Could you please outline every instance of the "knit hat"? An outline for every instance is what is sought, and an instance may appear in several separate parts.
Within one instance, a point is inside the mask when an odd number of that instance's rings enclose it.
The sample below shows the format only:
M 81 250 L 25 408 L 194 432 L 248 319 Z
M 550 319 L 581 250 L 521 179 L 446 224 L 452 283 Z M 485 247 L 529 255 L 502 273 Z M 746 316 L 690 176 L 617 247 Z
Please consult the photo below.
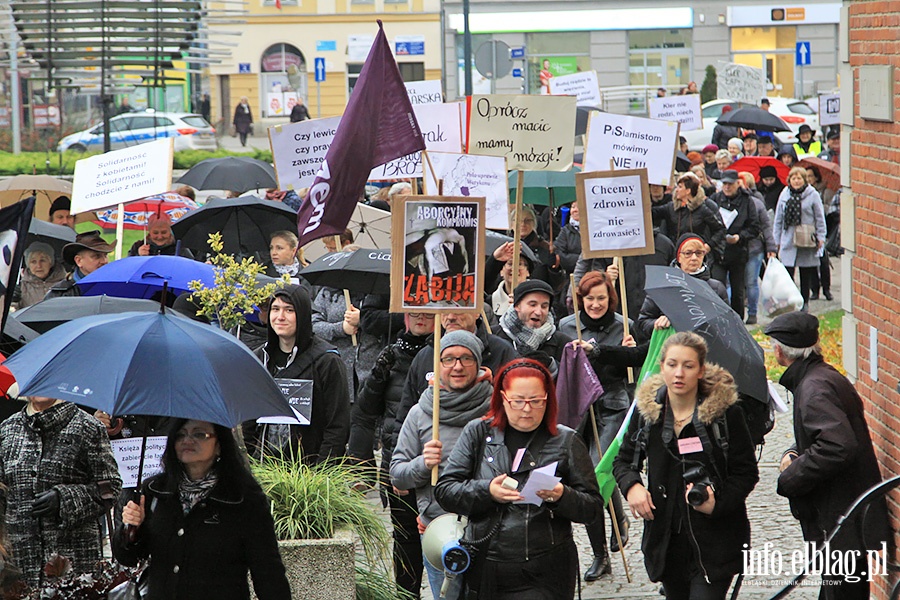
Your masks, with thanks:
M 443 335 L 440 340 L 440 346 L 441 352 L 450 347 L 459 346 L 470 350 L 476 359 L 478 368 L 481 367 L 483 355 L 483 344 L 475 334 L 465 330 L 455 330 Z
M 704 146 L 701 153 L 704 154 L 710 152 L 714 153 L 718 152 L 719 148 L 717 145 L 713 144 L 706 144 L 708 145 Z
M 765 329 L 765 334 L 775 339 L 785 345 L 794 348 L 807 348 L 815 345 L 819 339 L 818 331 L 819 321 L 816 316 L 805 312 L 791 312 L 775 318 Z
M 71 211 L 71 201 L 69 197 L 65 196 L 58 196 L 52 203 L 49 210 L 49 216 L 51 220 L 54 213 L 59 210 L 64 210 Z
M 760 178 L 766 178 L 768 177 L 777 178 L 777 170 L 774 166 L 768 165 L 760 168 L 759 174 Z
M 514 306 L 518 305 L 524 297 L 530 293 L 538 292 L 547 294 L 552 301 L 554 294 L 552 287 L 547 283 L 539 279 L 529 279 L 519 284 L 514 290 L 513 296 L 514 300 Z
M 688 242 L 694 240 L 699 241 L 704 247 L 706 243 L 702 236 L 692 233 L 688 232 L 680 236 L 676 248 L 676 257 L 680 254 L 684 245 Z

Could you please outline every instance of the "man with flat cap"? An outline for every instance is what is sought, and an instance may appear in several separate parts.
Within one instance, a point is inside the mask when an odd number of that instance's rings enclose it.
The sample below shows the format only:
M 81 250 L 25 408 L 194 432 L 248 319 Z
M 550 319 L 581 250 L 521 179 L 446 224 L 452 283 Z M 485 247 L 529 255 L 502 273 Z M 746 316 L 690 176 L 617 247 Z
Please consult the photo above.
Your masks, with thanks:
M 838 519 L 863 492 L 882 480 L 865 418 L 862 401 L 850 382 L 823 359 L 819 342 L 817 316 L 802 312 L 792 312 L 775 318 L 764 331 L 771 338 L 776 361 L 787 368 L 779 381 L 794 395 L 793 421 L 795 444 L 783 454 L 776 493 L 789 499 L 792 513 L 800 522 L 805 542 L 818 544 L 810 553 L 822 548 L 821 544 Z M 879 550 L 890 534 L 885 503 L 882 498 L 873 502 L 864 523 L 859 518 L 846 521 L 830 544 L 831 551 L 840 550 L 845 561 L 851 555 L 855 557 L 855 566 L 843 575 L 824 576 L 819 598 L 849 600 L 869 598 L 869 583 L 866 550 Z M 852 581 L 850 575 L 859 575 L 859 581 Z
M 80 296 L 81 292 L 76 283 L 85 277 L 108 263 L 108 254 L 115 250 L 115 239 L 111 244 L 102 239 L 100 231 L 95 230 L 77 234 L 76 241 L 65 245 L 62 252 L 65 264 L 75 264 L 74 271 L 50 289 L 44 299 L 66 296 Z

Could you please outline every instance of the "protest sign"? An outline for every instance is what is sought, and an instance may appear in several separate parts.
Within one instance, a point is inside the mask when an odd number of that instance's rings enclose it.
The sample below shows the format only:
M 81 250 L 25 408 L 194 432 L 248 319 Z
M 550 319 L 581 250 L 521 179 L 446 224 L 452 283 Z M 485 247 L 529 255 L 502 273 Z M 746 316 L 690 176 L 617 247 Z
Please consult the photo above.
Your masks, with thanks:
M 830 94 L 828 95 L 821 95 L 818 97 L 819 103 L 819 123 L 821 126 L 840 125 L 840 94 Z
M 150 477 L 162 472 L 162 457 L 165 451 L 167 443 L 167 436 L 154 436 L 145 438 L 138 437 L 110 440 L 110 444 L 116 461 L 122 482 L 123 488 L 138 488 L 138 472 L 140 468 L 141 446 L 144 445 L 144 461 L 141 473 L 141 483 Z
M 430 151 L 459 152 L 462 148 L 461 131 L 458 107 L 453 104 L 419 104 L 412 107 L 426 144 L 426 148 Z M 421 153 L 417 152 L 393 160 L 372 170 L 369 179 L 371 181 L 414 178 L 423 176 L 423 169 Z
M 174 138 L 165 138 L 76 161 L 71 202 L 71 212 L 75 214 L 108 207 L 168 191 L 171 187 L 173 147 Z
M 598 112 L 593 112 L 590 118 L 585 146 L 584 171 L 605 171 L 610 169 L 611 160 L 614 170 L 647 168 L 649 184 L 668 185 L 670 181 L 674 167 L 679 128 L 677 122 L 665 121 Z
M 481 311 L 483 307 L 485 222 L 485 198 L 430 196 L 401 196 L 394 199 L 392 210 L 392 227 L 391 306 L 391 312 L 404 312 Z
M 580 228 L 583 256 L 587 258 L 599 258 L 651 254 L 655 252 L 651 214 L 651 205 L 646 168 L 614 171 L 585 172 L 576 174 L 576 194 L 580 215 Z
M 599 107 L 602 103 L 602 96 L 599 87 L 596 71 L 587 71 L 553 77 L 548 80 L 550 95 L 570 95 L 576 97 L 577 106 L 586 106 Z
M 695 130 L 703 128 L 700 97 L 697 93 L 680 96 L 670 96 L 658 98 L 650 98 L 649 103 L 649 115 L 651 119 L 666 121 L 676 121 L 681 123 L 680 131 L 686 131 Z
M 766 78 L 763 69 L 740 64 L 719 61 L 719 69 L 717 73 L 717 97 L 751 105 L 757 106 L 762 98 L 766 96 Z
M 276 126 L 268 128 L 269 141 L 273 156 L 274 167 L 280 190 L 298 189 L 311 186 L 317 172 L 336 133 L 341 117 L 332 117 L 323 119 L 305 120 L 300 122 Z
M 469 155 L 456 153 L 436 153 L 428 152 L 436 176 L 442 185 L 433 179 L 430 169 L 424 169 L 424 189 L 426 194 L 437 195 L 473 197 L 484 197 L 486 214 L 485 219 L 487 229 L 509 230 L 509 191 L 507 183 L 506 159 L 502 157 Z
M 294 418 L 281 416 L 273 417 L 266 417 L 257 419 L 257 423 L 266 424 L 310 425 L 311 420 L 313 388 L 313 380 L 276 378 L 275 381 L 294 413 Z
M 567 171 L 573 165 L 576 109 L 576 98 L 569 96 L 480 95 L 467 98 L 469 119 L 467 125 L 467 152 L 471 154 L 501 156 L 506 157 L 508 169 L 543 171 Z
M 443 97 L 442 84 L 440 80 L 426 80 L 428 81 L 405 82 L 405 86 L 412 105 L 435 104 L 439 104 L 443 103 Z

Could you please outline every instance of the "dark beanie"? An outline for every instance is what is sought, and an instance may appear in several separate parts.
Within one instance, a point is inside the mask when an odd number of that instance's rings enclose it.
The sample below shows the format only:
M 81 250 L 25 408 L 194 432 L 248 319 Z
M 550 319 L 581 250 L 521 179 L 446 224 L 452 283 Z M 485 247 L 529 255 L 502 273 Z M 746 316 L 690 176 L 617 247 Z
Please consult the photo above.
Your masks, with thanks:
M 807 348 L 815 345 L 819 339 L 818 329 L 819 321 L 816 316 L 805 312 L 794 311 L 777 317 L 765 328 L 765 334 L 785 345 L 794 348 Z
M 678 238 L 676 246 L 676 256 L 680 254 L 682 248 L 685 243 L 691 240 L 696 240 L 705 246 L 706 242 L 700 235 L 693 233 L 689 232 L 683 234 Z
M 514 290 L 513 299 L 514 297 L 514 306 L 518 305 L 525 296 L 530 293 L 538 292 L 547 294 L 552 301 L 554 294 L 552 287 L 547 283 L 539 279 L 529 279 L 519 284 Z
M 768 177 L 777 178 L 777 170 L 774 166 L 768 165 L 760 168 L 760 173 L 759 171 L 760 178 L 764 178 Z
M 65 196 L 58 196 L 52 203 L 49 210 L 49 215 L 51 218 L 54 213 L 59 210 L 71 210 L 71 201 L 69 197 Z

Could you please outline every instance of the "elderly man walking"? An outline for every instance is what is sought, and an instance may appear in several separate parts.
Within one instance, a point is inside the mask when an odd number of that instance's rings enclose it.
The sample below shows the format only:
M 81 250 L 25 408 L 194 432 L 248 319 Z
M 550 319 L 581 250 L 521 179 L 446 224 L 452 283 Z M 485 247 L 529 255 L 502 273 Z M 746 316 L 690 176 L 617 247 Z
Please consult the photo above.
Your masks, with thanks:
M 783 454 L 776 492 L 789 499 L 792 512 L 800 522 L 806 543 L 821 545 L 828 531 L 834 528 L 838 519 L 863 492 L 882 480 L 866 422 L 862 401 L 850 382 L 823 359 L 819 342 L 817 317 L 808 313 L 794 312 L 775 318 L 764 331 L 772 338 L 776 361 L 787 368 L 779 381 L 794 395 L 793 421 L 795 444 Z M 885 503 L 880 498 L 870 508 L 864 522 L 858 519 L 845 522 L 830 545 L 831 552 L 840 551 L 844 561 L 851 556 L 855 558 L 854 568 L 841 575 L 823 576 L 819 599 L 850 600 L 870 598 L 866 550 L 877 550 L 890 536 Z

